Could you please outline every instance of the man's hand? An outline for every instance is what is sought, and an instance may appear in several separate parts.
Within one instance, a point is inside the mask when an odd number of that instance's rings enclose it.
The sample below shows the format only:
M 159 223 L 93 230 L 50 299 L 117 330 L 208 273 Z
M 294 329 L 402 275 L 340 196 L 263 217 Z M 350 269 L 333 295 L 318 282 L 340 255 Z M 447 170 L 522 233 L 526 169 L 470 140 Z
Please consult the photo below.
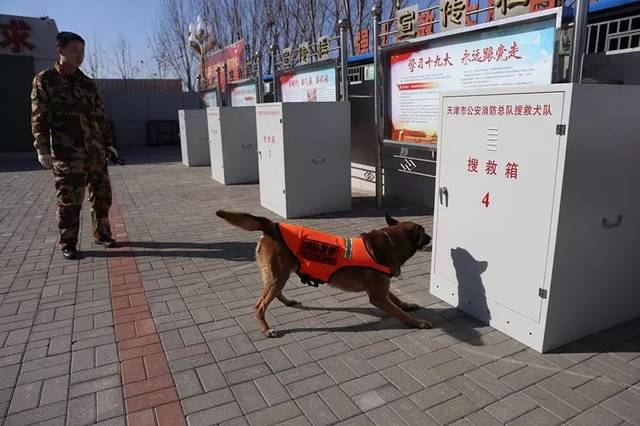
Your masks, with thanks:
M 52 169 L 53 167 L 52 160 L 52 156 L 49 154 L 38 154 L 38 160 L 41 165 L 45 168 L 48 169 Z
M 106 149 L 115 157 L 119 157 L 118 154 L 117 150 L 112 146 L 108 146 Z

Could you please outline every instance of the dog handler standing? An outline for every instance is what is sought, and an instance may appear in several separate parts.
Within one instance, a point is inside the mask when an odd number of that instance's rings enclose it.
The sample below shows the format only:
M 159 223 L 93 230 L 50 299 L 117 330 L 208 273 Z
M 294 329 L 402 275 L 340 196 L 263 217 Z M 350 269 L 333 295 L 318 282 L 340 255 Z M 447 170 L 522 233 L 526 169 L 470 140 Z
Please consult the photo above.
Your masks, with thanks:
M 53 68 L 41 72 L 34 78 L 31 97 L 32 103 L 32 130 L 39 161 L 43 167 L 54 170 L 57 203 L 57 219 L 59 231 L 59 243 L 65 258 L 74 259 L 78 256 L 77 247 L 79 228 L 79 218 L 86 187 L 88 187 L 94 238 L 96 243 L 112 248 L 116 243 L 112 238 L 108 215 L 112 200 L 111 186 L 107 168 L 107 150 L 117 157 L 117 153 L 112 144 L 112 135 L 106 119 L 104 106 L 94 81 L 79 70 L 84 58 L 84 41 L 79 35 L 69 32 L 60 32 L 57 36 L 57 47 L 58 59 Z

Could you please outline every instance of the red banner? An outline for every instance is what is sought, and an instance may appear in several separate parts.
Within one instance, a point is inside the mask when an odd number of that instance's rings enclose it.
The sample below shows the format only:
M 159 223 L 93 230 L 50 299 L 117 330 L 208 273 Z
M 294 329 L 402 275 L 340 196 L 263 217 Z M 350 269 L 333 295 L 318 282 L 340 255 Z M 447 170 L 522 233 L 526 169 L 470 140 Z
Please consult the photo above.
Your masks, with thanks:
M 245 41 L 241 40 L 217 51 L 207 53 L 205 61 L 205 69 L 208 82 L 214 82 L 217 77 L 217 67 L 221 68 L 220 81 L 221 90 L 224 91 L 226 83 L 223 68 L 225 63 L 227 66 L 227 73 L 229 77 L 229 83 L 240 78 L 240 70 L 245 64 Z

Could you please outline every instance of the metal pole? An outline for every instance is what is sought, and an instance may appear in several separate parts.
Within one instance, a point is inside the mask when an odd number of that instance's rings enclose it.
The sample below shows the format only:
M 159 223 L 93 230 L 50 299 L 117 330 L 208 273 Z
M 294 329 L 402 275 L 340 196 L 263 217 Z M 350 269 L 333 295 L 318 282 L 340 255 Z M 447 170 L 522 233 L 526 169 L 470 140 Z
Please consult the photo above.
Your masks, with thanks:
M 216 71 L 217 76 L 216 81 L 216 91 L 217 89 L 216 103 L 218 107 L 222 107 L 221 79 L 221 68 L 217 66 Z
M 349 22 L 345 19 L 340 19 L 338 23 L 339 28 L 340 40 L 340 56 L 341 96 L 341 101 L 345 102 L 349 102 L 348 93 L 348 88 L 349 84 L 348 79 L 348 56 L 347 49 L 348 45 L 347 38 L 347 30 L 349 27 Z
M 231 102 L 228 102 L 227 96 L 228 94 L 227 87 L 230 82 L 229 79 L 228 67 L 226 62 L 225 62 L 222 67 L 223 71 L 224 81 L 224 85 L 221 85 L 221 90 L 223 90 L 225 94 L 225 100 L 226 102 L 222 105 L 225 106 L 229 106 Z
M 256 52 L 254 56 L 254 60 L 256 61 L 256 103 L 264 103 L 264 90 L 263 75 L 262 60 L 262 56 L 260 52 Z
M 575 0 L 575 10 L 571 59 L 571 77 L 570 81 L 573 83 L 580 83 L 582 78 L 582 69 L 586 40 L 586 35 L 588 16 L 589 0 Z
M 276 54 L 278 47 L 276 44 L 272 44 L 269 49 L 271 57 L 271 68 L 272 84 L 273 102 L 278 102 L 277 90 L 276 73 Z
M 373 41 L 374 73 L 374 124 L 376 135 L 376 157 L 375 166 L 376 204 L 377 208 L 382 208 L 383 204 L 382 166 L 382 133 L 380 115 L 380 91 L 379 87 L 382 82 L 379 67 L 380 67 L 379 60 L 379 24 L 382 14 L 382 10 L 380 6 L 376 5 L 372 8 L 373 22 Z

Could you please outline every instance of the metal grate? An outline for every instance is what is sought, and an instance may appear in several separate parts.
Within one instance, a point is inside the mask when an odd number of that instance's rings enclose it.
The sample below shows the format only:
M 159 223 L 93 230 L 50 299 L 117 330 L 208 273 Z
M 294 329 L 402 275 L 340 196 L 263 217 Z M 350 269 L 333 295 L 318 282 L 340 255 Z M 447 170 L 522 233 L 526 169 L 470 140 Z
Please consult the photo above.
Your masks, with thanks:
M 616 54 L 636 52 L 640 52 L 640 15 L 627 17 L 595 23 L 588 26 L 586 49 L 586 54 L 594 54 L 599 53 L 612 54 Z

